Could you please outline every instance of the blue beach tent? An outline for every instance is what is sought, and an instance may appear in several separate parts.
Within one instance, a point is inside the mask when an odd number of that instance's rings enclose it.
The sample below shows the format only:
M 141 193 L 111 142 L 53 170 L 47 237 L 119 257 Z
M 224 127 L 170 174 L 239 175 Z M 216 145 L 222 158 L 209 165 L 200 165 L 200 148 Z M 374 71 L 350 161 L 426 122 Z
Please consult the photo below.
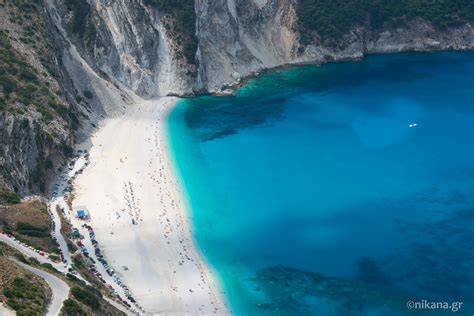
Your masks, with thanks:
M 83 210 L 77 210 L 76 213 L 76 217 L 80 218 L 82 219 L 87 217 L 87 211 Z

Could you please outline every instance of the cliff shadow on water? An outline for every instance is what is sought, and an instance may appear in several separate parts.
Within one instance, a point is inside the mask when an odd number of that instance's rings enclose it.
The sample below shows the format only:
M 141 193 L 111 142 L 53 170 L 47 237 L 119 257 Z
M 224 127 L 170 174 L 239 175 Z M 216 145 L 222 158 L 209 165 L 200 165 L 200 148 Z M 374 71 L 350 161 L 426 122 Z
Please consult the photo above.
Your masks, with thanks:
M 449 63 L 449 67 L 454 71 L 462 71 L 465 67 L 466 59 L 456 58 L 456 53 L 402 53 L 387 57 L 383 54 L 372 55 L 368 58 L 357 61 L 338 62 L 323 65 L 285 66 L 273 70 L 269 70 L 262 76 L 251 79 L 236 90 L 234 96 L 203 96 L 181 101 L 187 106 L 183 114 L 187 127 L 202 141 L 208 141 L 217 138 L 238 133 L 245 128 L 276 122 L 285 118 L 285 111 L 290 105 L 284 101 L 293 96 L 316 92 L 323 95 L 364 86 L 372 82 L 382 81 L 394 85 L 403 83 L 408 84 L 424 78 L 430 78 L 437 68 L 442 73 L 443 65 L 438 58 L 442 55 L 444 63 Z M 445 98 L 456 97 L 455 92 L 445 91 Z M 292 102 L 300 102 L 301 107 L 307 106 L 300 98 Z M 370 110 L 380 110 L 375 103 Z M 431 54 L 435 54 L 436 58 L 425 58 Z M 408 61 L 413 67 L 404 67 Z M 467 60 L 471 53 L 465 53 Z M 463 103 L 458 106 L 470 106 Z M 391 71 L 387 77 L 387 69 Z

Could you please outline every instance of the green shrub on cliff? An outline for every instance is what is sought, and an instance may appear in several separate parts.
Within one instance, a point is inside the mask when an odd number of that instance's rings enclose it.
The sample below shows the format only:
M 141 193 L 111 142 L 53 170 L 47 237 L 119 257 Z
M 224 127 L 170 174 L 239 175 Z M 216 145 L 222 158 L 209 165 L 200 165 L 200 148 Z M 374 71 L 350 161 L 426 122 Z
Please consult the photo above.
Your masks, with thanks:
M 88 99 L 92 99 L 93 97 L 93 93 L 89 90 L 84 90 L 83 95 L 84 93 L 84 96 Z
M 0 189 L 0 202 L 4 201 L 5 202 L 11 204 L 15 204 L 20 202 L 21 200 L 21 196 L 13 192 L 5 190 L 6 189 Z
M 7 300 L 7 305 L 17 312 L 18 315 L 43 315 L 46 309 L 47 297 L 46 290 L 41 285 L 21 277 L 15 277 L 11 285 L 3 289 L 3 293 Z
M 91 10 L 90 6 L 87 1 L 81 0 L 66 0 L 65 3 L 68 10 L 73 13 L 72 23 L 70 24 L 70 28 L 72 32 L 77 34 L 81 39 L 88 43 L 92 42 L 95 38 L 96 34 L 96 30 L 94 24 L 90 21 L 91 17 Z
M 40 78 L 40 74 L 36 69 L 26 62 L 22 56 L 16 51 L 10 43 L 8 36 L 4 31 L 0 31 L 0 71 L 0 96 L 2 100 L 3 107 L 12 107 L 18 102 L 26 106 L 34 104 L 36 109 L 42 116 L 45 122 L 50 122 L 55 118 L 53 110 L 55 111 L 65 119 L 68 120 L 68 109 L 64 106 L 55 101 L 56 97 L 49 91 L 48 82 Z M 21 113 L 25 110 L 17 109 L 16 113 Z M 13 112 L 12 108 L 9 112 Z M 48 108 L 46 104 L 50 105 Z M 48 102 L 47 100 L 53 100 Z
M 79 303 L 78 303 L 74 300 L 70 298 L 66 300 L 65 300 L 63 304 L 63 306 L 60 313 L 61 316 L 72 316 L 87 315 L 87 314 L 82 308 Z
M 20 222 L 16 223 L 16 228 L 17 232 L 23 235 L 34 237 L 46 237 L 50 235 L 49 232 L 49 228 L 47 227 L 39 227 L 32 225 L 28 223 Z
M 87 305 L 93 309 L 93 310 L 97 310 L 100 306 L 100 299 L 96 290 L 89 286 L 84 287 L 86 288 L 77 287 L 73 287 L 71 290 L 72 295 L 78 300 L 86 305 Z

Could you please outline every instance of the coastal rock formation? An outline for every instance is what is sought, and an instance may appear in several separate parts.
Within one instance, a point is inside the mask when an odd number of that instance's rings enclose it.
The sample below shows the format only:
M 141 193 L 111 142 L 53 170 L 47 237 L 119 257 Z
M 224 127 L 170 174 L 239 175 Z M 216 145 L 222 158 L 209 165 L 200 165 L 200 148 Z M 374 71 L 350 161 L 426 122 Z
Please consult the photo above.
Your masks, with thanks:
M 423 51 L 452 49 L 457 50 L 468 50 L 474 48 L 474 30 L 472 24 L 468 23 L 440 30 L 431 23 L 420 18 L 409 20 L 397 27 L 384 27 L 373 29 L 368 26 L 356 26 L 332 43 L 323 40 L 318 33 L 301 27 L 296 11 L 297 1 L 291 0 L 220 0 L 212 3 L 202 0 L 196 0 L 197 22 L 197 35 L 199 39 L 199 47 L 197 55 L 199 62 L 199 74 L 196 87 L 198 91 L 219 92 L 224 87 L 238 83 L 243 78 L 262 70 L 287 64 L 310 63 L 319 63 L 360 58 L 369 53 L 386 53 L 408 51 Z
M 196 87 L 200 91 L 217 92 L 223 87 L 237 83 L 244 77 L 263 69 L 271 68 L 297 61 L 297 52 L 299 45 L 296 30 L 297 17 L 292 1 L 282 0 L 257 1 L 253 0 L 219 0 L 212 3 L 204 0 L 197 0 L 196 4 L 197 20 L 197 34 L 199 41 L 197 56 L 199 63 L 199 69 Z

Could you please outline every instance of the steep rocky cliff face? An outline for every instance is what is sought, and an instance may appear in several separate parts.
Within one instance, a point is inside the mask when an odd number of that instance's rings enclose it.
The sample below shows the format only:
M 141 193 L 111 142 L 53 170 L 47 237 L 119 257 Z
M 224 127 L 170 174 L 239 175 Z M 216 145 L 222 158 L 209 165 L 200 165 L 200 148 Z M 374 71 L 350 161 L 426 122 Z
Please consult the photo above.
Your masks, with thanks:
M 44 12 L 38 4 L 25 1 L 10 1 L 2 0 L 0 14 L 0 92 L 0 190 L 3 188 L 23 194 L 44 192 L 48 181 L 53 175 L 53 171 L 61 159 L 70 152 L 72 144 L 71 129 L 79 127 L 79 119 L 74 102 L 69 102 L 56 78 L 58 65 L 48 38 L 47 23 L 43 18 Z
M 317 0 L 181 0 L 173 2 L 162 0 L 46 0 L 50 3 L 49 10 L 55 13 L 66 32 L 65 36 L 77 47 L 81 57 L 101 77 L 146 98 L 167 95 L 190 95 L 194 93 L 219 93 L 250 75 L 261 70 L 294 63 L 320 63 L 337 60 L 359 58 L 367 53 L 415 50 L 458 49 L 472 49 L 474 45 L 474 31 L 471 23 L 461 23 L 440 29 L 423 17 L 415 15 L 406 18 L 403 23 L 381 24 L 375 27 L 359 16 L 343 30 L 332 34 L 332 41 L 327 40 L 321 30 L 308 28 L 301 20 L 308 5 L 321 6 Z M 178 8 L 194 6 L 193 14 L 180 12 Z M 347 3 L 363 4 L 364 0 L 352 0 Z M 464 0 L 456 0 L 462 6 Z M 328 8 L 335 11 L 340 7 Z M 355 13 L 356 8 L 348 8 Z M 350 15 L 343 18 L 351 20 Z
M 2 185 L 10 189 L 23 194 L 32 192 L 39 193 L 44 192 L 47 180 L 47 172 L 52 169 L 54 165 L 53 161 L 58 159 L 54 156 L 62 156 L 61 146 L 61 142 L 56 143 L 52 136 L 43 130 L 41 126 L 35 122 L 35 118 L 24 116 L 18 116 L 8 113 L 2 113 L 0 116 L 0 139 L 3 145 L 0 151 L 2 171 Z
M 174 94 L 188 94 L 192 93 L 193 80 L 191 76 L 193 67 L 185 62 L 184 57 L 179 55 L 179 45 L 171 40 L 172 36 L 166 28 L 168 16 L 151 5 L 145 5 L 141 0 L 104 0 L 98 1 L 48 0 L 50 10 L 57 19 L 56 23 L 61 25 L 66 32 L 65 36 L 76 46 L 82 58 L 102 77 L 120 85 L 143 97 L 153 97 Z
M 331 61 L 359 58 L 368 53 L 379 53 L 452 49 L 465 50 L 474 48 L 474 30 L 471 23 L 462 23 L 441 30 L 422 18 L 414 16 L 397 25 L 385 25 L 375 28 L 365 23 L 355 24 L 346 31 L 339 34 L 331 41 L 327 41 L 316 31 L 302 27 L 297 12 L 298 0 L 218 0 L 214 1 L 196 0 L 197 23 L 199 72 L 196 89 L 218 93 L 223 87 L 237 83 L 243 78 L 261 70 L 285 64 L 304 63 L 321 63 Z
M 298 42 L 298 35 L 296 31 L 297 18 L 295 13 L 293 1 L 285 0 L 219 0 L 211 2 L 204 0 L 196 0 L 197 20 L 197 31 L 199 42 L 198 56 L 199 64 L 199 73 L 196 86 L 197 90 L 213 92 L 218 92 L 222 87 L 238 82 L 241 78 L 259 70 L 293 62 L 297 58 Z

